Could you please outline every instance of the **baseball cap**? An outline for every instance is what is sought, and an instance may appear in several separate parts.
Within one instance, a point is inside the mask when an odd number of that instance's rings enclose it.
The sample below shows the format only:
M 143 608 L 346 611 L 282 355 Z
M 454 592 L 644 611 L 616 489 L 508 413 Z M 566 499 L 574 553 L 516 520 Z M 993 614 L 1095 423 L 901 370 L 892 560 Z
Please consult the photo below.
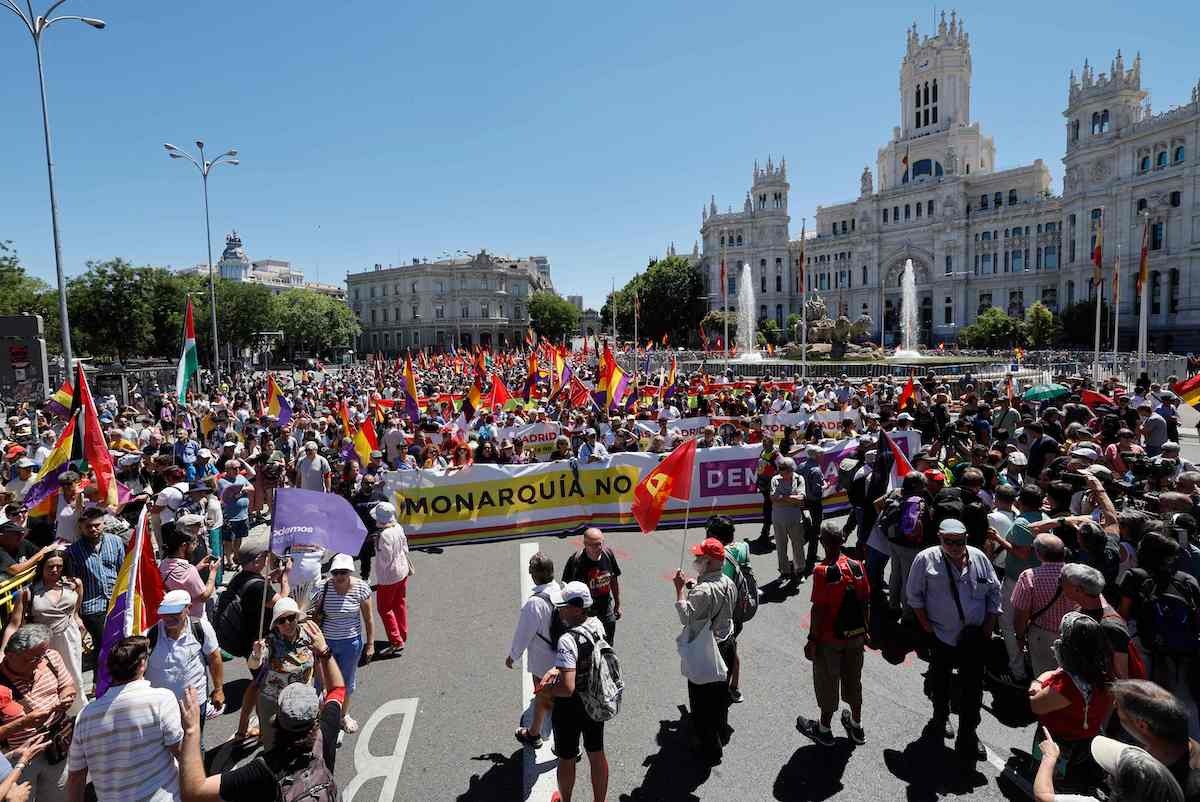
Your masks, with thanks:
M 212 451 L 206 448 L 201 448 L 198 452 L 198 457 L 207 459 L 212 457 Z
M 374 450 L 370 452 L 370 458 L 382 458 L 383 454 L 382 451 Z
M 561 595 L 563 606 L 568 605 L 585 608 L 591 607 L 592 599 L 588 586 L 582 582 L 576 581 L 567 583 L 563 588 Z
M 1083 458 L 1092 460 L 1096 460 L 1100 458 L 1100 454 L 1095 449 L 1084 446 L 1077 446 L 1069 452 L 1070 456 Z
M 939 527 L 939 534 L 966 534 L 967 531 L 965 526 L 960 520 L 951 518 L 942 521 Z
M 1116 775 L 1119 762 L 1128 750 L 1144 751 L 1139 747 L 1130 745 L 1105 736 L 1097 736 L 1092 739 L 1091 752 L 1097 764 L 1110 776 Z
M 902 412 L 897 416 L 897 420 L 908 421 L 914 420 L 914 417 L 910 413 L 906 412 Z
M 394 521 L 396 516 L 396 511 L 394 506 L 388 502 L 381 502 L 376 504 L 372 511 L 372 516 L 376 522 L 382 524 Z
M 176 614 L 190 607 L 192 603 L 191 596 L 186 590 L 176 589 L 166 593 L 161 601 L 157 611 L 159 615 L 168 614 Z
M 335 555 L 331 563 L 330 571 L 347 570 L 353 572 L 354 568 L 353 559 L 349 554 L 341 553 Z
M 706 538 L 703 542 L 692 547 L 692 553 L 696 556 L 703 556 L 712 559 L 716 559 L 723 558 L 725 554 L 724 546 L 720 541 L 715 538 Z
M 27 457 L 19 458 L 15 464 L 16 468 L 31 468 L 36 467 L 36 463 L 31 459 Z
M 7 723 L 25 715 L 25 711 L 23 707 L 13 699 L 12 690 L 6 686 L 0 686 L 0 722 Z
M 927 469 L 923 473 L 928 481 L 936 481 L 945 482 L 945 475 L 939 470 L 931 469 Z
M 236 448 L 236 443 L 232 441 L 225 441 L 222 445 L 223 448 Z
M 317 694 L 313 687 L 299 682 L 287 685 L 279 694 L 277 711 L 275 715 L 275 722 L 281 729 L 291 732 L 305 732 L 312 728 L 320 715 L 320 706 Z
M 293 599 L 289 597 L 282 597 L 273 605 L 272 612 L 271 625 L 273 626 L 280 617 L 292 614 L 299 615 L 299 608 L 297 602 Z

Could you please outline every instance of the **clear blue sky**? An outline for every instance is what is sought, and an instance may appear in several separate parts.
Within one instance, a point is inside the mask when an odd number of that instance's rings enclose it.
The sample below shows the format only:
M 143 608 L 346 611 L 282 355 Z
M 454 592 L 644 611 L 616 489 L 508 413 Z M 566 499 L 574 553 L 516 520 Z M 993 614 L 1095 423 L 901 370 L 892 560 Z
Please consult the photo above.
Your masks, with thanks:
M 860 172 L 888 137 L 898 115 L 897 81 L 906 25 L 917 19 L 922 34 L 930 32 L 932 6 L 809 4 L 771 0 L 750 4 L 663 2 L 616 4 L 471 2 L 446 4 L 210 0 L 203 3 L 70 0 L 60 12 L 104 17 L 107 31 L 63 24 L 47 34 L 46 60 L 67 273 L 79 273 L 87 260 L 120 256 L 139 264 L 183 266 L 204 261 L 200 180 L 189 164 L 169 161 L 161 145 L 205 139 L 214 149 L 239 148 L 243 165 L 215 172 L 211 184 L 214 242 L 218 254 L 226 231 L 239 229 L 251 258 L 285 258 L 321 281 L 341 281 L 348 271 L 461 248 L 550 257 L 557 288 L 599 306 L 613 276 L 619 284 L 674 240 L 685 251 L 698 235 L 701 207 L 713 193 L 721 207 L 741 204 L 755 158 L 788 157 L 794 238 L 817 205 L 855 197 Z M 1143 54 L 1143 81 L 1159 111 L 1187 100 L 1200 71 L 1200 3 L 1168 0 L 1155 5 L 1009 2 L 959 7 L 972 38 L 974 116 L 995 139 L 1000 168 L 1045 158 L 1060 191 L 1067 75 L 1087 58 L 1105 72 L 1117 48 Z M 32 272 L 51 280 L 53 262 L 32 46 L 15 17 L 3 14 L 0 29 L 0 239 L 12 239 Z

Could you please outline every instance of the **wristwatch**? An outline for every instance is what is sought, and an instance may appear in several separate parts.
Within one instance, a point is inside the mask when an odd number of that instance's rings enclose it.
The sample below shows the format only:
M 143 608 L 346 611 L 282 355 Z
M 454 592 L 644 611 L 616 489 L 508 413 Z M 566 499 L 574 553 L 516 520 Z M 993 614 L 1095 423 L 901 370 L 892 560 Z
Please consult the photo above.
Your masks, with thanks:
M 317 655 L 321 660 L 329 659 L 333 654 L 331 648 L 327 648 L 324 652 L 318 652 Z

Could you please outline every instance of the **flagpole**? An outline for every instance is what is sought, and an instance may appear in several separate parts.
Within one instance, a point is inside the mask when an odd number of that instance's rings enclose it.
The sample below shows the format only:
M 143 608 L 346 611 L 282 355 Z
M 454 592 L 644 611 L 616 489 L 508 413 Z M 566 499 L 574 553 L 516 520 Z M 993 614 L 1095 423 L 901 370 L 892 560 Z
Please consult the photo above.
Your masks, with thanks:
M 1138 369 L 1139 373 L 1147 370 L 1148 366 L 1147 352 L 1148 340 L 1148 291 L 1149 279 L 1148 274 L 1145 279 L 1141 281 L 1140 298 L 1138 346 Z M 1148 212 L 1143 212 L 1143 225 L 1148 227 Z M 1147 236 L 1145 228 L 1143 234 L 1143 249 L 1149 245 L 1145 242 Z M 1139 278 L 1141 275 L 1141 263 L 1139 259 Z M 1146 258 L 1144 254 L 1140 258 Z
M 1121 243 L 1118 236 L 1117 251 L 1117 258 L 1114 270 L 1113 299 L 1113 330 L 1112 353 L 1112 373 L 1115 374 L 1117 370 L 1118 347 L 1119 343 L 1120 289 L 1120 277 Z
M 1104 284 L 1102 270 L 1104 208 L 1101 206 L 1099 227 L 1096 233 L 1096 242 L 1093 255 L 1095 278 L 1093 282 L 1095 289 L 1095 320 L 1094 345 L 1093 379 L 1098 385 L 1100 381 L 1100 366 L 1101 316 Z
M 638 355 L 639 341 L 638 336 L 639 308 L 640 304 L 636 287 L 634 293 L 634 357 L 633 384 L 636 393 L 638 382 Z
M 689 491 L 689 497 L 685 509 L 685 514 L 684 529 L 681 546 L 681 550 L 679 568 L 682 572 L 686 553 L 686 547 L 688 539 L 691 500 L 691 495 Z
M 804 239 L 806 226 L 806 218 L 803 218 L 800 254 L 800 267 L 802 278 L 801 284 L 802 290 L 801 325 L 801 338 L 802 368 L 801 377 L 802 381 L 806 381 L 807 359 L 807 330 L 806 315 L 807 283 L 808 277 L 803 263 L 805 247 Z

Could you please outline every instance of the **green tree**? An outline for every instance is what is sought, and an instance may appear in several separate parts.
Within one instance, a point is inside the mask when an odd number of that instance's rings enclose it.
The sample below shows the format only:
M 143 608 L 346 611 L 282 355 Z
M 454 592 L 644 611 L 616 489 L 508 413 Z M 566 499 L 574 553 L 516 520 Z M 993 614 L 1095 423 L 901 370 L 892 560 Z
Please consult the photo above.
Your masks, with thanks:
M 53 301 L 48 285 L 43 281 L 28 274 L 20 263 L 18 256 L 10 241 L 0 241 L 0 315 L 16 315 L 25 312 L 43 314 L 48 301 Z
M 562 338 L 571 336 L 579 331 L 580 312 L 573 304 L 551 292 L 536 292 L 529 299 L 528 310 L 532 326 L 538 334 L 554 342 L 559 342 Z
M 352 343 L 360 328 L 354 314 L 344 302 L 313 290 L 297 288 L 282 292 L 272 298 L 270 316 L 262 319 L 283 331 L 284 340 L 283 351 L 290 355 L 300 351 L 328 356 Z
M 117 258 L 102 262 L 88 262 L 86 272 L 68 281 L 68 304 L 74 348 L 78 353 L 101 357 L 113 357 L 123 361 L 127 356 L 148 354 L 153 351 L 153 305 L 159 279 L 154 268 L 144 267 L 136 268 L 125 260 Z
M 1011 317 L 997 307 L 989 307 L 983 314 L 979 315 L 975 322 L 962 328 L 959 333 L 959 341 L 963 346 L 978 348 L 1007 348 L 1024 344 L 1026 339 L 1025 325 L 1023 320 Z
M 1029 347 L 1036 349 L 1046 348 L 1051 345 L 1056 333 L 1056 323 L 1053 313 L 1039 300 L 1027 309 L 1025 315 L 1025 326 Z
M 757 329 L 759 345 L 764 345 L 768 344 L 777 345 L 781 343 L 785 338 L 784 332 L 780 330 L 776 321 L 772 318 L 764 318 L 758 321 Z
M 709 343 L 713 345 L 718 337 L 725 339 L 725 324 L 728 320 L 728 338 L 731 343 L 737 343 L 737 313 L 731 310 L 724 312 L 720 310 L 714 310 L 707 313 L 700 322 L 699 326 L 704 329 Z
M 1063 345 L 1093 348 L 1096 322 L 1095 302 L 1093 298 L 1069 305 L 1062 310 L 1059 316 L 1060 330 L 1057 342 Z M 1112 325 L 1109 305 L 1101 305 L 1101 319 L 1102 345 L 1106 342 L 1111 342 Z
M 786 321 L 786 331 L 783 333 L 785 341 L 789 341 L 793 339 L 798 342 L 800 337 L 797 328 L 802 316 L 798 313 L 790 313 Z
M 695 331 L 707 308 L 702 272 L 684 257 L 672 256 L 661 259 L 652 259 L 644 272 L 636 274 L 620 289 L 610 294 L 600 312 L 604 329 L 611 332 L 613 311 L 615 307 L 618 335 L 624 338 L 632 338 L 634 334 L 634 297 L 636 292 L 639 309 L 637 335 L 639 340 L 660 342 L 665 333 L 671 343 L 681 345 L 691 343 L 695 338 Z

